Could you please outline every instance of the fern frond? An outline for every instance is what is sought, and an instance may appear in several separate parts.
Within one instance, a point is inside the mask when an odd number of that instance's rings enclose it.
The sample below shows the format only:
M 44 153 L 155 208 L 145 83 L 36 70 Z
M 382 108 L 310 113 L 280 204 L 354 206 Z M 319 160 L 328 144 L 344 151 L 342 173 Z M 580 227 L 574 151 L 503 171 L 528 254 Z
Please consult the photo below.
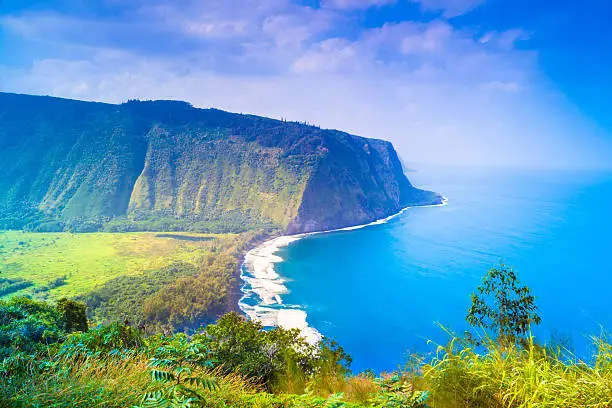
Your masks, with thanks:
M 153 381 L 162 382 L 166 382 L 175 381 L 177 377 L 173 374 L 169 372 L 160 370 L 151 370 L 151 377 Z
M 196 385 L 206 389 L 210 391 L 214 391 L 218 388 L 218 384 L 216 378 L 212 377 L 190 377 L 185 379 L 185 381 L 189 383 L 191 385 Z

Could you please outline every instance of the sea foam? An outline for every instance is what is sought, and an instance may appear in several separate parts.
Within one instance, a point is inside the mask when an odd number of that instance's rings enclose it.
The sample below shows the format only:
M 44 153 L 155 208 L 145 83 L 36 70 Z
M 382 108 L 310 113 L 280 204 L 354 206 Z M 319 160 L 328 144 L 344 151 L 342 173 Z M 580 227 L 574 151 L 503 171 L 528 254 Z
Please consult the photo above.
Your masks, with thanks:
M 400 215 L 410 208 L 415 207 L 406 207 L 397 213 L 387 217 L 365 224 L 332 230 L 277 237 L 267 241 L 246 253 L 241 269 L 241 278 L 244 282 L 241 289 L 244 295 L 239 302 L 240 309 L 251 319 L 259 322 L 265 327 L 281 327 L 287 329 L 299 329 L 302 335 L 309 343 L 314 344 L 322 340 L 322 335 L 316 329 L 309 326 L 307 322 L 307 314 L 301 305 L 284 304 L 281 296 L 290 292 L 285 285 L 286 280 L 276 272 L 274 265 L 284 260 L 276 254 L 280 249 L 304 237 L 317 234 L 341 231 L 349 231 L 376 225 L 383 224 Z M 447 204 L 448 200 L 442 196 L 442 203 L 423 207 L 442 206 Z

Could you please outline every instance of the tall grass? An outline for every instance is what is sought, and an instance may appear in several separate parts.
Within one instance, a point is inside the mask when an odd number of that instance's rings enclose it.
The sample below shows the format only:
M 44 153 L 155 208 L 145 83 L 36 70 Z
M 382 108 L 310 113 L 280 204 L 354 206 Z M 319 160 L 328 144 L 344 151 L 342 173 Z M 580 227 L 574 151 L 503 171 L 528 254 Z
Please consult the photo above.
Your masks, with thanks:
M 455 336 L 447 346 L 438 347 L 437 356 L 422 366 L 422 376 L 425 386 L 432 392 L 430 402 L 431 406 L 444 408 L 449 407 L 489 407 L 493 408 L 500 407 L 518 408 L 529 407 L 562 407 L 569 408 L 598 407 L 612 407 L 612 346 L 605 337 L 592 338 L 596 351 L 590 363 L 580 360 L 560 348 L 541 347 L 531 337 L 524 346 L 512 345 L 503 346 L 489 339 L 484 339 L 484 350 L 479 350 L 470 343 Z
M 154 372 L 186 373 L 187 378 L 211 379 L 210 383 L 196 381 L 186 384 L 199 396 L 193 406 L 216 407 L 265 407 L 422 408 L 426 406 L 445 408 L 478 408 L 577 407 L 612 408 L 612 344 L 606 334 L 593 338 L 593 356 L 585 362 L 559 346 L 542 346 L 531 337 L 518 343 L 498 342 L 485 336 L 476 339 L 459 337 L 451 333 L 448 344 L 438 347 L 435 356 L 428 358 L 414 356 L 402 371 L 376 376 L 372 372 L 352 376 L 341 363 L 345 359 L 342 351 L 323 347 L 315 362 L 290 352 L 290 347 L 276 354 L 290 338 L 291 332 L 262 332 L 252 323 L 229 315 L 207 329 L 208 337 L 202 334 L 189 337 L 183 334 L 144 337 L 134 328 L 118 323 L 68 335 L 64 342 L 47 345 L 41 344 L 28 352 L 18 350 L 20 346 L 11 343 L 0 363 L 0 406 L 55 407 L 132 407 L 141 405 L 148 395 L 163 393 L 179 386 L 181 373 L 168 382 Z M 231 349 L 220 349 L 229 343 L 235 344 Z M 265 368 L 270 376 L 259 376 Z M 239 370 L 247 362 L 249 370 Z
M 135 354 L 122 358 L 108 357 L 72 358 L 64 360 L 42 374 L 36 376 L 13 397 L 13 406 L 38 407 L 127 407 L 140 405 L 144 393 L 156 391 L 161 385 L 151 381 L 149 359 L 142 355 Z M 258 393 L 262 390 L 254 384 L 234 374 L 220 376 L 219 371 L 194 366 L 190 366 L 193 374 L 217 378 L 218 387 L 213 391 L 200 387 L 199 391 L 206 396 L 205 405 L 211 407 L 240 406 L 244 396 Z
M 488 339 L 479 347 L 459 337 L 453 337 L 447 345 L 438 347 L 436 356 L 404 372 L 385 375 L 377 378 L 366 374 L 349 376 L 339 375 L 331 370 L 323 370 L 312 376 L 306 376 L 296 367 L 279 376 L 272 390 L 268 390 L 235 374 L 223 374 L 219 371 L 193 366 L 194 373 L 217 378 L 219 387 L 212 391 L 201 389 L 202 394 L 206 396 L 203 407 L 314 407 L 318 406 L 359 407 L 406 407 L 405 403 L 392 401 L 398 396 L 417 390 L 428 390 L 430 394 L 427 403 L 429 407 L 452 408 L 462 407 L 483 408 L 563 407 L 568 408 L 588 407 L 597 408 L 612 407 L 612 346 L 605 336 L 593 338 L 594 356 L 589 362 L 581 361 L 559 348 L 554 349 L 540 346 L 531 339 L 524 346 L 512 345 L 502 346 Z M 121 358 L 111 356 L 67 359 L 30 378 L 12 399 L 14 406 L 99 407 L 122 407 L 139 405 L 143 393 L 155 391 L 157 385 L 151 381 L 147 356 L 135 353 Z

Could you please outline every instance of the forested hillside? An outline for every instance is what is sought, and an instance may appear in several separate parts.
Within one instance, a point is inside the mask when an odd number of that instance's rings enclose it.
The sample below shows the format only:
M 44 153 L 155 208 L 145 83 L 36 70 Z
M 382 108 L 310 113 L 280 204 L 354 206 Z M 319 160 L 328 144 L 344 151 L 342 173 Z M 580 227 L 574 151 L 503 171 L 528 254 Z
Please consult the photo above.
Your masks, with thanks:
M 407 205 L 437 203 L 441 199 L 437 195 L 414 188 L 404 174 L 397 154 L 390 143 L 300 124 L 209 109 L 197 109 L 184 102 L 171 101 L 131 102 L 120 105 L 85 102 L 46 97 L 0 94 L 0 192 L 0 228 L 39 231 L 162 231 L 185 230 L 204 232 L 238 232 L 261 227 L 297 232 L 320 230 L 359 224 L 392 214 Z

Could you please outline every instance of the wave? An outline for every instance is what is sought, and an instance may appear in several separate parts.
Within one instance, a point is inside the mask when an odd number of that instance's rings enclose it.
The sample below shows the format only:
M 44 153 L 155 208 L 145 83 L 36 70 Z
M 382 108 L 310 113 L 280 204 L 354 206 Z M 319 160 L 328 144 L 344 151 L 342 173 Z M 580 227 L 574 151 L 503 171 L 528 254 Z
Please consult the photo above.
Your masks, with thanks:
M 243 295 L 238 304 L 240 309 L 251 319 L 260 322 L 265 328 L 280 327 L 287 329 L 299 329 L 303 337 L 312 344 L 321 340 L 322 336 L 316 329 L 309 326 L 307 322 L 307 314 L 301 305 L 284 304 L 281 296 L 290 292 L 285 285 L 286 279 L 279 275 L 274 268 L 275 264 L 284 260 L 276 254 L 280 249 L 298 240 L 311 235 L 342 231 L 350 231 L 376 225 L 383 224 L 400 215 L 410 208 L 425 207 L 434 207 L 447 205 L 448 201 L 446 197 L 442 197 L 442 202 L 439 204 L 405 207 L 396 214 L 365 224 L 330 230 L 298 234 L 278 237 L 267 241 L 246 253 L 241 269 L 241 278 L 244 282 L 241 288 Z

